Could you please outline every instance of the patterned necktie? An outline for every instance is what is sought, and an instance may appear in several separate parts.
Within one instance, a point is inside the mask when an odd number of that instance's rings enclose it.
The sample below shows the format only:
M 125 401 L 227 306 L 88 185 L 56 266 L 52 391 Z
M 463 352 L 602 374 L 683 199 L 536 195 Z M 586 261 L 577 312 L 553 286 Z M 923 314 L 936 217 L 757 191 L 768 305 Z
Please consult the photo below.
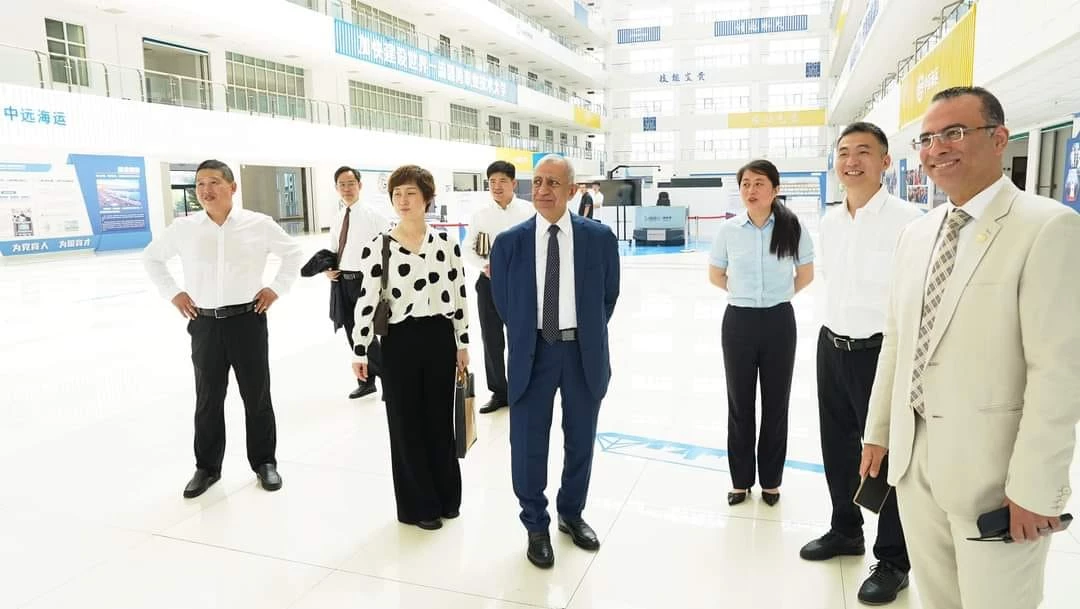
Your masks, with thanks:
M 910 401 L 912 406 L 920 415 L 924 415 L 924 401 L 922 378 L 927 361 L 931 333 L 934 327 L 937 310 L 944 293 L 947 281 L 954 269 L 960 229 L 973 218 L 966 212 L 958 208 L 952 211 L 945 225 L 945 232 L 936 257 L 931 268 L 930 276 L 924 296 L 917 347 L 915 352 Z
M 541 336 L 547 343 L 552 344 L 556 341 L 559 335 L 559 294 L 560 260 L 558 244 L 559 226 L 551 225 L 548 230 L 549 236 L 547 251 L 547 260 L 544 285 Z
M 340 265 L 344 250 L 347 240 L 350 223 L 351 206 L 346 208 L 346 209 L 339 236 L 337 253 L 338 255 L 338 265 L 340 271 Z

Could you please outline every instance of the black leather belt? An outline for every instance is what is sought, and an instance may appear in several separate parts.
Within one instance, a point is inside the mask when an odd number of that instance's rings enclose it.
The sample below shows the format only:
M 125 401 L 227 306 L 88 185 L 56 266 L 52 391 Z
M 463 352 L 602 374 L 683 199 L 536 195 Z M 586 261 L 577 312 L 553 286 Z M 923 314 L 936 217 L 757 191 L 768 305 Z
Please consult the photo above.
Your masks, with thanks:
M 224 319 L 244 314 L 255 311 L 256 305 L 254 302 L 237 305 L 231 305 L 214 309 L 195 308 L 199 316 L 207 317 L 217 319 Z
M 342 271 L 340 275 L 341 279 L 349 281 L 362 279 L 363 274 L 359 272 L 352 272 Z
M 567 329 L 559 330 L 559 333 L 556 339 L 556 342 L 572 342 L 577 340 L 577 332 L 576 328 Z M 538 335 L 542 336 L 542 331 L 538 329 Z
M 827 328 L 824 328 L 827 338 L 835 348 L 844 351 L 853 352 L 879 348 L 883 341 L 883 336 L 880 332 L 865 339 L 854 339 L 849 337 L 837 335 Z

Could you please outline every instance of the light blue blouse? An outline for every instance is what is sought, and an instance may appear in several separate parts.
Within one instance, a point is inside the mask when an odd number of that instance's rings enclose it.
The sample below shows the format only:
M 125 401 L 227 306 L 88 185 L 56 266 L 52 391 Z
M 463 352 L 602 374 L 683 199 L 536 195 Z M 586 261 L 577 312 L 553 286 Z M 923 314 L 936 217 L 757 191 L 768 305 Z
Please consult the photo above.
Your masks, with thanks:
M 769 252 L 775 221 L 772 214 L 761 229 L 750 220 L 747 211 L 725 221 L 721 226 L 714 240 L 710 255 L 710 265 L 726 269 L 728 280 L 728 303 L 738 307 L 767 308 L 790 301 L 794 294 L 794 279 L 795 267 L 813 262 L 814 254 L 812 238 L 800 220 L 801 235 L 796 259 L 780 258 Z

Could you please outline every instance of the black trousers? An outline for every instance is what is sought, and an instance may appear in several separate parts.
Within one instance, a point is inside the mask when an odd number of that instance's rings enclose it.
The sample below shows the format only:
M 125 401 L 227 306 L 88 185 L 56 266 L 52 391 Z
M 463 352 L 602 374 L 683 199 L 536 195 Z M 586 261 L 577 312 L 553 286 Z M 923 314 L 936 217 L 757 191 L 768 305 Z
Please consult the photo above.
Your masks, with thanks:
M 775 488 L 781 485 L 787 445 L 788 427 L 788 413 L 797 338 L 793 307 L 788 302 L 769 308 L 751 308 L 728 306 L 722 324 L 722 344 L 728 399 L 728 457 L 733 489 L 750 489 L 755 483 L 755 421 L 758 378 L 761 383 L 761 423 L 756 456 L 758 477 L 762 488 Z
M 491 280 L 485 275 L 481 274 L 476 284 L 481 332 L 484 349 L 484 362 L 488 389 L 492 392 L 492 399 L 502 403 L 508 403 L 507 379 L 505 361 L 505 343 L 504 324 L 495 306 L 491 291 Z
M 391 325 L 383 343 L 383 353 L 386 363 L 383 382 L 390 439 L 392 467 L 398 520 L 408 524 L 434 519 L 459 510 L 462 490 L 460 467 L 454 450 L 453 409 L 457 350 L 452 322 L 441 316 L 408 319 Z
M 862 537 L 864 520 L 860 509 L 852 500 L 860 484 L 859 468 L 862 450 L 862 441 L 880 348 L 850 352 L 837 348 L 828 337 L 826 327 L 821 328 L 817 349 L 817 379 L 821 442 L 825 474 L 832 502 L 831 530 L 848 537 Z M 911 569 L 894 491 L 889 496 L 879 515 L 874 550 L 875 557 L 906 571 Z
M 192 348 L 192 360 L 195 374 L 196 398 L 194 450 L 197 468 L 220 473 L 225 451 L 226 437 L 224 406 L 230 368 L 234 372 L 245 409 L 247 456 L 252 470 L 264 463 L 276 464 L 276 422 L 271 400 L 268 356 L 267 315 L 252 312 L 224 319 L 201 316 L 190 321 L 188 325 Z
M 373 336 L 367 354 L 369 365 L 369 381 L 358 381 L 359 386 L 364 386 L 368 382 L 374 383 L 375 377 L 382 376 L 383 361 L 380 341 L 377 336 Z M 362 277 L 352 280 L 339 279 L 342 283 L 346 298 L 346 304 L 351 310 L 355 308 L 362 286 Z M 353 333 L 355 322 L 350 314 L 350 321 L 344 325 L 345 334 L 351 351 L 354 347 Z

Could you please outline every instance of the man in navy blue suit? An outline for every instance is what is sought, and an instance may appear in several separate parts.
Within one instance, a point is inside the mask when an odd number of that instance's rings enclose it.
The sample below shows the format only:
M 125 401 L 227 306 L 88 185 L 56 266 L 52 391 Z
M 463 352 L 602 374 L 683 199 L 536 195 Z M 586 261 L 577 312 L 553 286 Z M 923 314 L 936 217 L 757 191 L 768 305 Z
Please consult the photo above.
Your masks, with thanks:
M 568 160 L 552 154 L 541 159 L 533 171 L 532 194 L 537 216 L 498 235 L 492 247 L 490 261 L 493 301 L 508 330 L 508 373 L 513 486 L 522 509 L 520 517 L 528 532 L 527 558 L 540 569 L 553 567 L 554 555 L 550 539 L 546 495 L 549 438 L 556 390 L 562 397 L 564 444 L 565 451 L 561 487 L 557 497 L 558 527 L 581 548 L 594 552 L 600 546 L 596 535 L 582 517 L 588 489 L 599 409 L 611 376 L 607 326 L 618 298 L 620 269 L 617 238 L 602 224 L 569 214 L 566 206 L 575 188 L 574 169 Z

